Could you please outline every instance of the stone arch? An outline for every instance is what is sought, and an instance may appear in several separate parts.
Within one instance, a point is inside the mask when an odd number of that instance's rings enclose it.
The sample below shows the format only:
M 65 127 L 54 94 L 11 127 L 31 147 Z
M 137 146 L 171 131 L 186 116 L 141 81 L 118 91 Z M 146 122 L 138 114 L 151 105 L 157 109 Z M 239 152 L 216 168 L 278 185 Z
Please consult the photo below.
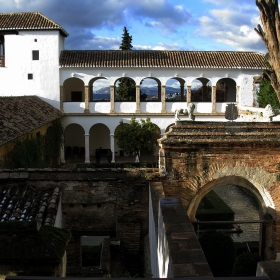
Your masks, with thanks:
M 187 212 L 191 220 L 195 222 L 195 215 L 200 202 L 203 197 L 209 192 L 217 187 L 225 185 L 237 185 L 244 188 L 248 189 L 256 198 L 259 204 L 261 212 L 263 215 L 268 213 L 275 216 L 274 204 L 270 195 L 264 188 L 260 188 L 254 184 L 248 179 L 241 176 L 231 175 L 222 176 L 206 183 L 206 184 L 199 189 L 191 201 L 188 207 Z
M 89 81 L 89 101 L 92 102 L 101 101 L 103 102 L 108 101 L 109 103 L 110 99 L 110 84 L 109 80 L 103 77 L 95 77 Z M 99 90 L 103 88 L 102 93 L 98 93 Z
M 66 102 L 84 102 L 85 100 L 84 86 L 84 82 L 80 79 L 75 77 L 73 77 L 65 80 L 63 84 L 63 101 Z
M 192 81 L 191 86 L 191 101 L 194 102 L 211 102 L 212 98 L 212 84 L 210 80 L 206 78 L 202 77 L 200 77 Z
M 140 81 L 140 101 L 161 101 L 161 84 L 160 80 L 154 77 L 146 77 Z M 157 89 L 150 91 L 149 88 L 157 88 Z
M 75 156 L 84 156 L 85 148 L 85 136 L 84 138 L 85 133 L 84 129 L 81 125 L 74 123 L 67 125 L 64 130 L 64 143 L 65 147 L 64 150 L 65 154 L 65 158 Z
M 216 102 L 236 102 L 236 81 L 230 78 L 223 78 L 219 80 L 218 81 L 216 85 Z
M 130 101 L 135 102 L 136 100 L 136 84 L 134 80 L 132 78 L 128 77 L 121 77 L 115 81 L 115 92 L 114 97 L 115 95 L 115 101 Z M 126 86 L 130 88 L 130 91 L 124 92 L 122 93 L 122 97 L 119 93 L 118 95 L 118 91 L 122 85 L 122 84 L 126 84 Z
M 276 212 L 274 204 L 270 194 L 266 189 L 267 188 L 270 188 L 273 180 L 271 174 L 265 171 L 260 170 L 261 175 L 265 175 L 267 181 L 267 176 L 270 176 L 272 180 L 268 180 L 268 184 L 265 188 L 261 187 L 259 183 L 259 176 L 255 176 L 258 177 L 254 179 L 253 172 L 246 177 L 245 178 L 244 173 L 240 172 L 240 175 L 235 174 L 234 172 L 231 174 L 224 170 L 219 171 L 219 176 L 215 176 L 214 180 L 210 181 L 205 184 L 198 190 L 189 204 L 187 208 L 187 213 L 192 221 L 196 221 L 195 217 L 199 204 L 204 196 L 209 192 L 217 187 L 228 185 L 236 185 L 244 188 L 248 190 L 252 193 L 259 205 L 260 220 L 267 220 L 266 216 L 267 217 L 272 217 L 272 221 L 262 224 L 260 235 L 259 238 L 260 248 L 260 252 L 264 259 L 270 260 L 275 258 L 278 249 L 277 247 L 275 252 L 274 248 L 277 243 L 277 240 L 275 240 L 275 229 L 273 229 L 273 222 L 276 217 Z M 240 167 L 243 168 L 247 167 Z
M 171 78 L 166 81 L 166 101 L 173 101 L 171 102 L 178 101 L 186 101 L 187 99 L 187 91 L 185 87 L 185 80 L 181 78 L 175 77 Z
M 89 148 L 90 156 L 94 156 L 95 154 L 95 150 L 101 147 L 104 149 L 110 149 L 110 130 L 105 124 L 101 123 L 96 123 L 90 128 L 89 133 L 90 134 L 89 139 L 90 145 L 89 143 Z

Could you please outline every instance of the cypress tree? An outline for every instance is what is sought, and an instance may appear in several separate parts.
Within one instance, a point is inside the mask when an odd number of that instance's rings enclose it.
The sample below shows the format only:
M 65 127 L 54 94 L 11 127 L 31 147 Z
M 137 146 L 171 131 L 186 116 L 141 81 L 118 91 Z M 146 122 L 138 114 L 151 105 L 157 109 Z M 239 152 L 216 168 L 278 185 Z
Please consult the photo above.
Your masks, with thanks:
M 117 89 L 117 93 L 116 100 L 119 101 L 135 101 L 136 99 L 136 91 L 135 84 L 133 80 L 129 78 L 121 78 Z M 128 31 L 125 26 L 123 30 L 122 40 L 121 44 L 119 48 L 124 51 L 131 50 L 133 46 L 131 44 L 132 40 L 132 36 L 130 36 Z
M 121 44 L 119 48 L 122 50 L 130 50 L 134 47 L 131 44 L 132 40 L 132 36 L 130 36 L 128 31 L 126 27 L 124 27 L 123 31 L 122 40 Z

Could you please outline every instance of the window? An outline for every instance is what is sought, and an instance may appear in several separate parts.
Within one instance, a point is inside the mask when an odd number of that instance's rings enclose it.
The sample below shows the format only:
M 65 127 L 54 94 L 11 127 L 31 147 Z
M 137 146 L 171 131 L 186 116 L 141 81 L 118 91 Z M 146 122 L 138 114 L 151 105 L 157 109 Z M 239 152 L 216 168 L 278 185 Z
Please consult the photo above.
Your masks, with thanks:
M 39 60 L 39 50 L 33 50 L 32 53 L 32 60 Z
M 72 91 L 71 94 L 71 101 L 74 102 L 82 102 L 82 92 L 80 91 Z
M 30 73 L 28 75 L 28 80 L 32 80 L 33 79 L 33 75 L 34 74 Z

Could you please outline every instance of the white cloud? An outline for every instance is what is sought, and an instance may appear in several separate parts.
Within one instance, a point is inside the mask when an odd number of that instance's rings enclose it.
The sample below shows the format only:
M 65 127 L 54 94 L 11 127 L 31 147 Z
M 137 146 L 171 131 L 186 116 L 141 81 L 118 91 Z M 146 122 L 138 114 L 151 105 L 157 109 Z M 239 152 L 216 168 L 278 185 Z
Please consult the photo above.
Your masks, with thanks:
M 238 51 L 246 50 L 250 50 L 265 51 L 264 45 L 254 29 L 257 23 L 257 14 L 252 16 L 246 16 L 248 12 L 247 9 L 241 10 L 232 10 L 224 8 L 220 10 L 216 9 L 210 10 L 208 16 L 203 16 L 199 19 L 200 27 L 200 36 L 207 38 L 212 38 L 217 42 L 222 43 L 229 46 L 233 49 L 240 50 Z M 219 2 L 223 2 L 222 0 Z
M 265 50 L 262 42 L 253 29 L 260 22 L 258 10 L 253 0 L 197 0 L 193 3 L 189 1 L 179 0 L 144 0 L 138 1 L 122 0 L 18 0 L 0 0 L 1 12 L 12 12 L 39 11 L 65 28 L 70 35 L 66 40 L 66 49 L 119 49 L 121 39 L 115 36 L 121 36 L 122 27 L 127 26 L 134 38 L 138 38 L 136 45 L 132 43 L 135 49 L 173 50 L 186 48 L 191 49 L 203 48 L 207 49 L 210 44 L 215 48 L 219 47 L 219 42 L 223 43 L 222 47 L 230 49 Z M 200 5 L 199 14 L 195 17 L 191 12 L 193 7 Z M 142 30 L 148 33 L 145 38 Z

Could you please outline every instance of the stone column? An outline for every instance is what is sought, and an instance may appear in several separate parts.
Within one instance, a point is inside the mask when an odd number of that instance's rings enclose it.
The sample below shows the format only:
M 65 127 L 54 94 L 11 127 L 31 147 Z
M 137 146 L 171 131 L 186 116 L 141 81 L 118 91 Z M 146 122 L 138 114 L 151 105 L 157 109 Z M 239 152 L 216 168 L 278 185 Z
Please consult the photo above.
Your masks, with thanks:
M 63 112 L 64 112 L 63 106 L 64 100 L 64 86 L 60 86 L 60 111 Z
M 110 134 L 110 147 L 112 154 L 112 161 L 110 162 L 114 163 L 115 161 L 115 157 L 114 142 L 114 134 Z
M 114 107 L 115 103 L 115 87 L 114 85 L 110 85 L 110 102 L 111 106 L 110 113 L 115 113 L 115 105 Z
M 90 151 L 89 142 L 89 138 L 90 134 L 85 134 L 85 163 L 90 163 Z
M 161 87 L 161 98 L 162 108 L 161 113 L 166 113 L 166 87 L 167 86 L 163 85 Z
M 191 86 L 187 86 L 187 104 L 191 103 Z
M 212 86 L 212 113 L 216 113 L 216 86 Z
M 184 82 L 180 82 L 180 100 L 183 101 L 184 95 Z
M 135 113 L 140 113 L 140 85 L 136 85 L 136 109 Z
M 89 113 L 89 87 L 87 85 L 85 86 L 84 87 L 85 103 L 85 108 L 84 113 Z
M 235 102 L 239 104 L 240 102 L 239 97 L 240 99 L 240 86 L 236 86 L 236 101 Z

